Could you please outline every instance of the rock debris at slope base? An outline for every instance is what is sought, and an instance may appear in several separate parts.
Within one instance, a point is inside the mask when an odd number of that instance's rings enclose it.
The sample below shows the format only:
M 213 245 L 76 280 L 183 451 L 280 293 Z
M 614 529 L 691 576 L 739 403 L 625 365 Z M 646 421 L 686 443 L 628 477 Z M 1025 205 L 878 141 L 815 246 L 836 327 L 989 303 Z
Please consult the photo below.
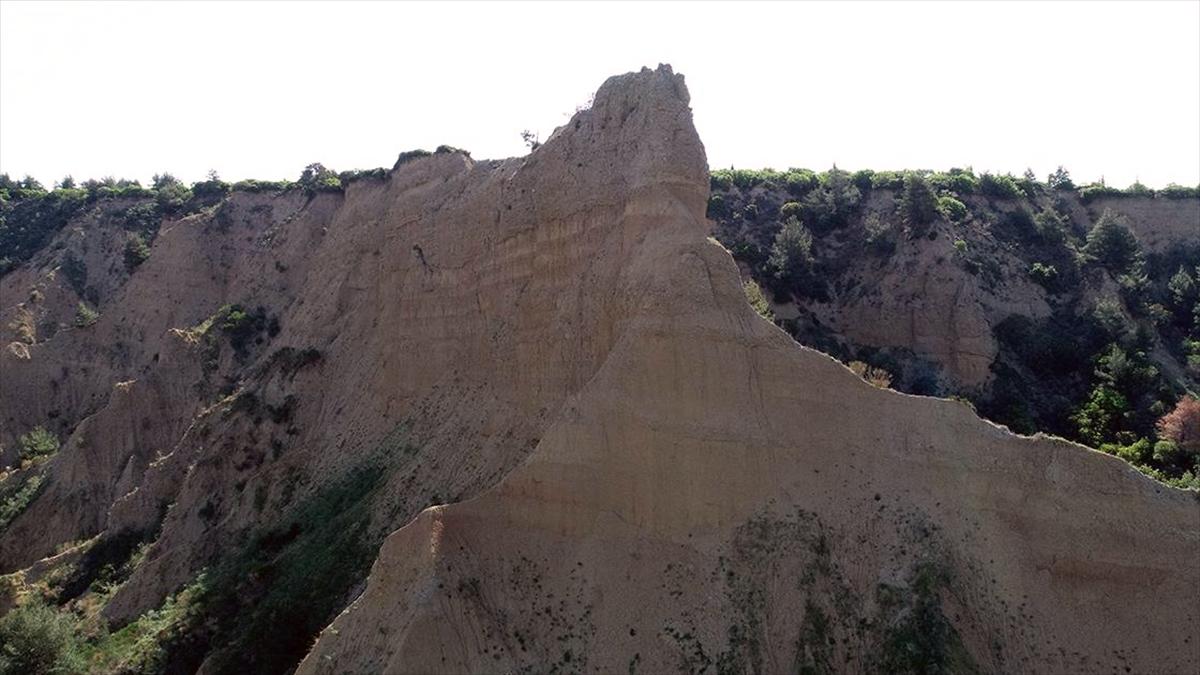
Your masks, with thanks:
M 686 104 L 679 78 L 659 69 L 612 78 L 597 94 L 595 108 L 581 113 L 526 163 L 531 182 L 561 180 L 538 170 L 542 154 L 574 153 L 579 165 L 597 161 L 590 139 L 614 133 L 603 121 L 635 102 L 623 121 L 647 135 L 634 190 L 623 209 L 596 225 L 633 238 L 616 287 L 588 286 L 588 293 L 626 296 L 608 350 L 594 377 L 558 411 L 529 459 L 477 498 L 428 509 L 387 539 L 363 593 L 320 637 L 300 672 L 920 672 L 936 667 L 952 672 L 1192 672 L 1200 663 L 1200 504 L 1191 493 L 1162 487 L 1114 458 L 1056 439 L 1019 437 L 978 419 L 962 404 L 875 389 L 829 358 L 796 345 L 747 306 L 733 261 L 707 234 L 701 199 L 705 191 L 703 154 L 687 153 L 679 166 L 660 160 L 657 139 L 699 148 Z M 669 127 L 646 127 L 646 109 Z

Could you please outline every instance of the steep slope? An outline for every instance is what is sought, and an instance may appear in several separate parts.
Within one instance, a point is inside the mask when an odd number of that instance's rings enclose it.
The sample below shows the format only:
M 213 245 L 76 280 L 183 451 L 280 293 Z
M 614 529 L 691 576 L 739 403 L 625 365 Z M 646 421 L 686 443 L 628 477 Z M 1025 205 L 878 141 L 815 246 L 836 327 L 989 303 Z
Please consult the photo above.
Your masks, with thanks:
M 1200 504 L 1193 494 L 1160 486 L 1114 458 L 1060 440 L 1018 437 L 978 419 L 962 404 L 876 390 L 827 357 L 799 346 L 747 306 L 732 258 L 706 235 L 704 163 L 680 78 L 663 69 L 615 78 L 598 91 L 594 109 L 581 113 L 539 152 L 587 163 L 634 120 L 636 152 L 625 162 L 637 185 L 624 205 L 589 225 L 628 240 L 615 286 L 588 284 L 587 293 L 624 299 L 611 324 L 610 347 L 595 373 L 559 412 L 527 461 L 480 497 L 425 510 L 385 543 L 364 592 L 321 636 L 300 672 L 653 672 L 692 671 L 913 672 L 937 666 L 960 672 L 1188 672 L 1200 664 Z M 543 217 L 595 203 L 588 196 L 580 203 L 555 200 Z M 555 184 L 556 178 L 533 167 L 528 177 Z

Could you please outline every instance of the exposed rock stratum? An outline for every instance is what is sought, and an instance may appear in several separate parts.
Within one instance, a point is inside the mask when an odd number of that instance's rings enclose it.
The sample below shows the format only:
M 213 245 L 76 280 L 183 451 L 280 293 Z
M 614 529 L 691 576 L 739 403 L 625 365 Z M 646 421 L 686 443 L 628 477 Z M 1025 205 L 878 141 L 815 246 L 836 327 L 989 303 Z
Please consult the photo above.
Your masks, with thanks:
M 707 166 L 682 77 L 664 66 L 611 78 L 572 120 L 526 158 L 478 162 L 453 151 L 400 164 L 383 180 L 354 183 L 343 194 L 232 195 L 215 211 L 167 224 L 141 270 L 102 293 L 100 321 L 0 353 L 3 442 L 48 418 L 78 422 L 35 501 L 0 536 L 2 571 L 25 568 L 81 539 L 154 531 L 148 555 L 104 609 L 117 625 L 153 608 L 258 528 L 268 527 L 293 505 L 363 466 L 376 478 L 353 526 L 387 535 L 364 585 L 353 587 L 298 669 L 303 673 L 620 672 L 906 672 L 936 666 L 943 672 L 1186 673 L 1200 668 L 1200 503 L 1194 493 L 1164 487 L 1113 457 L 1055 438 L 1018 436 L 980 419 L 961 403 L 876 389 L 827 356 L 800 346 L 748 306 L 733 258 L 709 236 Z M 277 329 L 242 351 L 213 353 L 199 326 L 224 302 L 253 302 L 278 315 Z M 4 324 L 48 310 L 60 285 L 49 251 L 2 280 Z M 40 306 L 15 302 L 42 287 Z

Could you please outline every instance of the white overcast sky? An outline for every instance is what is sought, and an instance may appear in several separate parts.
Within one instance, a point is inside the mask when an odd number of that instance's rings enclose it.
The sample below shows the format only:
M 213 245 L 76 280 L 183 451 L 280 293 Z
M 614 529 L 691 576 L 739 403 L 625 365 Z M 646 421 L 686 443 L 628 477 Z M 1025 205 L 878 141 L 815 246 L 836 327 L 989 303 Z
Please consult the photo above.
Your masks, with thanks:
M 143 180 L 165 170 L 191 182 L 214 168 L 224 179 L 297 177 L 303 166 L 316 160 L 338 170 L 391 165 L 399 151 L 450 143 L 485 159 L 523 154 L 519 131 L 529 127 L 545 138 L 610 75 L 666 61 L 686 75 L 697 125 L 713 167 L 944 169 L 954 166 L 1018 173 L 1031 166 L 1040 177 L 1063 163 L 1079 183 L 1104 176 L 1112 185 L 1200 183 L 1200 2 L 934 3 L 483 3 L 66 3 L 0 2 L 0 172 L 33 175 L 48 184 L 68 173 L 79 179 L 110 175 Z

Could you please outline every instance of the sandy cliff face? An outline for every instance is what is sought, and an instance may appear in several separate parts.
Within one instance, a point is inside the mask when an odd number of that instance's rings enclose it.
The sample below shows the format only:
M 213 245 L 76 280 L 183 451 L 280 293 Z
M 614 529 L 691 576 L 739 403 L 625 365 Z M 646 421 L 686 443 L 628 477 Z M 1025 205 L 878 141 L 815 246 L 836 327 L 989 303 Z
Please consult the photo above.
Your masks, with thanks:
M 480 162 L 453 151 L 400 164 L 383 179 L 354 182 L 343 193 L 232 194 L 205 212 L 165 223 L 146 262 L 131 275 L 115 267 L 93 272 L 94 326 L 69 325 L 79 294 L 61 274 L 63 250 L 76 251 L 96 271 L 121 241 L 100 214 L 0 281 L 0 323 L 11 346 L 0 352 L 0 444 L 42 424 L 63 435 L 64 448 L 48 462 L 8 475 L 3 481 L 42 479 L 36 495 L 0 534 L 0 568 L 33 577 L 68 559 L 79 577 L 100 552 L 137 563 L 103 605 L 114 628 L 136 619 L 184 586 L 207 584 L 193 624 L 181 625 L 167 654 L 176 670 L 277 673 L 294 665 L 338 611 L 301 666 L 302 672 L 905 672 L 936 664 L 960 672 L 1186 672 L 1200 664 L 1200 501 L 1143 477 L 1118 460 L 1061 441 L 1017 437 L 976 418 L 964 405 L 874 389 L 826 356 L 803 348 L 748 308 L 730 255 L 709 237 L 707 165 L 681 77 L 662 67 L 609 79 L 593 103 L 527 158 Z M 231 303 L 259 318 L 238 324 L 221 307 Z M 953 344 L 969 344 L 973 326 L 960 321 Z
M 1193 495 L 1156 485 L 1117 460 L 1061 441 L 1015 437 L 953 402 L 912 397 L 872 388 L 827 357 L 799 347 L 747 307 L 731 257 L 707 237 L 702 184 L 679 181 L 705 172 L 699 151 L 670 158 L 645 150 L 639 140 L 636 189 L 623 208 L 596 225 L 638 241 L 621 262 L 620 286 L 589 290 L 624 298 L 608 352 L 594 376 L 566 402 L 527 461 L 479 498 L 429 509 L 387 540 L 364 592 L 322 635 L 300 672 L 748 671 L 875 672 L 929 665 L 988 672 L 1186 672 L 1199 664 L 1200 505 Z M 590 147 L 611 133 L 595 120 L 613 117 L 615 92 L 634 101 L 632 120 L 651 119 L 647 134 L 699 149 L 683 95 L 663 96 L 662 71 L 612 79 L 596 97 L 596 106 L 535 154 Z

